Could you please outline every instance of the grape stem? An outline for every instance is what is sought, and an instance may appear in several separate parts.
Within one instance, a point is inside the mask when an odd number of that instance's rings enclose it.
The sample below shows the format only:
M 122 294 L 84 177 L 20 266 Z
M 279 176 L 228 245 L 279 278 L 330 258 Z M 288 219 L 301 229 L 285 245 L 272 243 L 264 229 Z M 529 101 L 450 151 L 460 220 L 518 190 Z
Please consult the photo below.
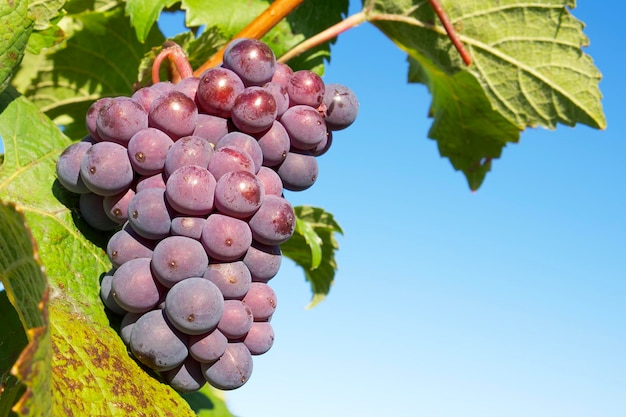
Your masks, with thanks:
M 248 38 L 259 39 L 275 26 L 279 22 L 299 6 L 305 0 L 276 0 L 263 12 L 258 16 L 236 35 L 232 38 Z M 194 75 L 199 76 L 207 69 L 211 68 L 221 63 L 224 51 L 227 45 L 224 45 L 219 51 L 212 56 L 201 66 L 195 70 Z
M 155 84 L 160 81 L 159 72 L 161 66 L 164 60 L 168 59 L 171 64 L 169 68 L 171 74 L 170 78 L 173 83 L 176 83 L 181 80 L 193 76 L 193 70 L 183 49 L 177 44 L 171 41 L 165 42 L 161 51 L 156 57 L 152 66 L 152 83 Z
M 458 37 L 454 28 L 449 18 L 439 2 L 439 0 L 428 0 L 431 6 L 437 15 L 443 26 L 446 32 L 452 43 L 459 53 L 464 62 L 467 66 L 471 66 L 471 58 L 468 52 L 465 48 L 463 44 Z

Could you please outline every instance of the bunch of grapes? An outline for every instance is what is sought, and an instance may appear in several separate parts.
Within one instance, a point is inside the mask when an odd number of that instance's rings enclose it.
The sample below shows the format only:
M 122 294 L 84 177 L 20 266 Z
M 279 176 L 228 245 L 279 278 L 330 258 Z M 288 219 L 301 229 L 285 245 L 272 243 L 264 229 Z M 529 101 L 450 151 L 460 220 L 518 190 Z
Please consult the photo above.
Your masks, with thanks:
M 277 305 L 276 295 L 268 283 L 277 273 L 281 263 L 281 245 L 293 235 L 296 219 L 292 206 L 284 197 L 283 190 L 301 191 L 312 186 L 318 175 L 317 157 L 327 152 L 332 142 L 332 132 L 348 127 L 355 120 L 359 105 L 351 89 L 339 84 L 325 84 L 317 74 L 307 70 L 296 71 L 277 61 L 271 49 L 259 40 L 237 39 L 226 48 L 222 65 L 207 70 L 198 77 L 189 76 L 178 83 L 160 82 L 139 89 L 130 97 L 103 98 L 93 103 L 85 117 L 89 136 L 69 146 L 59 158 L 56 166 L 58 181 L 68 190 L 79 195 L 79 211 L 86 222 L 95 229 L 112 232 L 106 251 L 113 267 L 101 280 L 101 296 L 107 309 L 122 316 L 120 336 L 136 360 L 159 373 L 177 391 L 188 392 L 200 389 L 206 382 L 217 388 L 226 390 L 241 387 L 252 373 L 252 357 L 269 351 L 275 337 L 270 321 Z

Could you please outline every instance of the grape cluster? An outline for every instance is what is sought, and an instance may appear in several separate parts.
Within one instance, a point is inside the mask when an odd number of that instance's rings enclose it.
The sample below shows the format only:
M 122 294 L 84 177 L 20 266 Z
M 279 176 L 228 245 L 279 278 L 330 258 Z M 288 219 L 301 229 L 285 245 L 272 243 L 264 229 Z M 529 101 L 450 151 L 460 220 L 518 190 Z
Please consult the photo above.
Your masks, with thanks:
M 101 280 L 101 296 L 106 307 L 122 317 L 120 335 L 134 357 L 144 365 L 160 373 L 165 381 L 181 393 L 198 390 L 207 382 L 219 389 L 234 389 L 243 385 L 252 373 L 252 356 L 268 352 L 275 337 L 270 321 L 276 308 L 276 295 L 267 282 L 277 274 L 281 263 L 281 245 L 294 234 L 296 218 L 291 204 L 284 198 L 283 189 L 297 191 L 309 188 L 318 177 L 317 157 L 327 152 L 332 142 L 332 132 L 348 127 L 355 120 L 359 105 L 352 90 L 340 84 L 325 84 L 317 74 L 306 70 L 296 71 L 277 61 L 268 45 L 253 39 L 237 39 L 228 45 L 221 66 L 206 70 L 200 77 L 189 77 L 177 83 L 160 82 L 139 89 L 130 97 L 101 98 L 92 104 L 85 118 L 89 136 L 67 147 L 56 164 L 58 182 L 71 192 L 79 194 L 79 211 L 86 222 L 95 229 L 112 232 L 106 251 L 113 267 Z

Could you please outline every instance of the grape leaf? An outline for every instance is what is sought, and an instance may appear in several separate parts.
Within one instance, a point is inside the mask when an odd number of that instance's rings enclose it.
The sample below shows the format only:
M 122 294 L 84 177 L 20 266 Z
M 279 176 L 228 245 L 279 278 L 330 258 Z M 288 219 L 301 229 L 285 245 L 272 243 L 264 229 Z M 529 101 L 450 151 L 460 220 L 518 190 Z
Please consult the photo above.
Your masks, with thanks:
M 0 417 L 7 417 L 11 411 L 12 406 L 23 393 L 25 387 L 10 371 L 13 365 L 17 360 L 20 354 L 27 345 L 28 340 L 17 312 L 8 299 L 6 291 L 0 291 L 0 322 L 0 347 L 3 353 L 0 357 L 0 387 L 2 387 L 2 392 L 0 395 Z M 0 213 L 12 215 L 11 211 L 13 208 L 0 203 Z
M 37 244 L 39 256 L 46 272 L 50 294 L 48 306 L 50 325 L 34 329 L 44 329 L 42 345 L 52 349 L 51 389 L 36 389 L 32 410 L 53 410 L 54 415 L 97 416 L 131 415 L 170 416 L 195 416 L 188 404 L 180 395 L 141 368 L 129 355 L 125 346 L 112 326 L 120 319 L 107 315 L 99 296 L 99 277 L 112 268 L 102 248 L 107 236 L 90 229 L 81 218 L 76 206 L 76 197 L 63 189 L 55 179 L 55 163 L 59 155 L 71 142 L 33 103 L 9 89 L 0 96 L 0 133 L 5 145 L 5 160 L 0 169 L 0 201 L 14 202 L 23 214 Z M 15 281 L 6 281 L 4 263 L 0 260 L 0 270 L 9 295 L 19 295 L 25 292 L 17 288 L 39 288 L 46 284 L 43 274 L 30 273 Z M 41 296 L 23 296 L 14 303 L 18 311 L 32 312 Z M 8 259 L 10 265 L 25 267 L 34 263 L 18 262 L 23 256 L 15 258 L 3 245 L 0 259 Z M 26 370 L 45 361 L 31 362 L 23 352 L 20 369 Z M 215 404 L 215 409 L 220 409 L 222 399 L 208 390 L 207 400 Z M 2 239 L 12 239 L 6 245 L 10 250 L 16 244 L 12 232 L 5 235 L 6 227 L 1 224 L 3 230 Z M 45 372 L 38 372 L 38 378 L 45 376 Z
M 130 17 L 131 24 L 135 29 L 136 35 L 138 40 L 143 43 L 146 39 L 151 29 L 158 18 L 163 8 L 173 5 L 178 0 L 127 0 L 126 5 L 125 14 Z
M 88 108 L 95 100 L 103 96 L 132 95 L 134 84 L 138 76 L 137 69 L 144 54 L 150 49 L 150 45 L 161 44 L 164 39 L 157 27 L 152 28 L 146 45 L 139 42 L 122 9 L 118 8 L 111 11 L 69 15 L 64 19 L 69 38 L 64 44 L 44 55 L 27 55 L 25 61 L 15 82 L 16 87 L 36 104 L 52 119 L 63 126 L 67 135 L 75 139 L 80 138 L 87 134 L 84 118 Z M 39 70 L 33 75 L 33 68 Z
M 230 39 L 234 36 L 258 15 L 268 7 L 269 2 L 261 0 L 244 0 L 212 1 L 208 2 L 203 0 L 181 0 L 181 9 L 186 12 L 186 27 L 197 27 L 205 25 L 207 27 L 218 26 L 226 38 Z
M 66 0 L 48 0 L 44 1 L 32 2 L 29 5 L 29 15 L 34 21 L 34 30 L 43 30 L 49 28 L 51 25 L 51 21 L 55 19 L 59 14 Z
M 28 39 L 32 31 L 34 24 L 33 20 L 28 15 L 28 1 L 24 0 L 16 0 L 11 2 L 7 1 L 0 2 L 0 93 L 7 87 L 14 72 L 22 60 Z
M 491 159 L 500 155 L 495 149 L 498 141 L 501 149 L 508 142 L 516 142 L 520 131 L 528 127 L 540 126 L 552 129 L 559 123 L 572 126 L 579 122 L 601 130 L 606 126 L 598 84 L 602 76 L 583 49 L 589 42 L 583 32 L 583 24 L 570 14 L 569 8 L 576 6 L 573 0 L 543 0 L 530 3 L 519 0 L 506 0 L 495 3 L 465 0 L 441 2 L 472 58 L 471 66 L 465 67 L 428 2 L 413 0 L 370 0 L 365 2 L 363 11 L 368 19 L 412 57 L 410 81 L 425 82 L 433 94 L 444 94 L 447 98 L 433 98 L 432 110 L 435 120 L 429 136 L 439 142 L 439 149 L 458 150 L 459 138 L 465 136 L 466 146 L 471 137 L 473 153 L 462 161 L 452 161 L 455 167 L 464 171 L 473 190 L 483 182 L 475 172 L 489 168 Z M 444 108 L 443 103 L 451 104 L 449 100 L 459 92 L 460 80 L 475 91 L 477 84 L 484 91 L 479 100 L 473 101 L 475 112 Z M 476 139 L 482 134 L 484 126 L 477 122 L 485 115 L 484 125 L 495 119 L 494 110 L 511 125 L 499 134 L 492 129 L 487 140 Z M 460 129 L 465 133 L 449 136 L 456 129 Z M 461 105 L 461 97 L 455 97 L 454 102 Z M 447 128 L 442 127 L 444 116 Z
M 298 221 L 298 226 L 293 236 L 285 243 L 281 245 L 282 254 L 291 259 L 304 270 L 306 280 L 310 283 L 313 295 L 312 299 L 307 308 L 311 308 L 320 303 L 327 295 L 333 282 L 337 264 L 335 258 L 335 253 L 338 248 L 338 244 L 333 233 L 344 233 L 332 215 L 321 208 L 306 206 L 299 206 L 294 208 Z

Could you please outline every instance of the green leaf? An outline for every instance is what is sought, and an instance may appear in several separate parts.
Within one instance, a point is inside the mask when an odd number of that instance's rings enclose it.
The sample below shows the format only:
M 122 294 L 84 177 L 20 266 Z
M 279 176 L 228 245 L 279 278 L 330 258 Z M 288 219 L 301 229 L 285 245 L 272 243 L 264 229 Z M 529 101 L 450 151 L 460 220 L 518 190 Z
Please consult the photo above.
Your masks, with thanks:
M 43 338 L 41 345 L 52 347 L 51 389 L 33 389 L 32 410 L 47 410 L 55 415 L 98 416 L 136 415 L 163 416 L 195 416 L 186 401 L 177 393 L 141 368 L 129 355 L 125 346 L 110 324 L 120 320 L 107 315 L 99 296 L 99 277 L 112 268 L 102 248 L 107 237 L 89 228 L 82 220 L 76 207 L 76 196 L 64 190 L 55 179 L 55 160 L 71 142 L 32 102 L 12 92 L 5 92 L 0 97 L 0 134 L 5 144 L 5 162 L 0 168 L 0 200 L 17 204 L 17 209 L 23 214 L 37 244 L 39 257 L 47 275 L 50 296 L 48 305 L 50 326 L 48 333 L 45 316 L 37 312 L 45 281 L 38 263 L 23 253 L 27 250 L 25 244 L 18 245 L 20 236 L 9 228 L 5 214 L 0 215 L 2 247 L 0 259 L 0 274 L 9 294 L 23 295 L 14 304 L 24 317 L 44 331 L 31 337 Z M 47 375 L 43 370 L 50 368 L 50 362 L 41 357 L 43 352 L 35 351 L 36 362 L 24 359 L 21 363 L 24 372 L 36 365 L 43 368 L 37 374 L 40 379 Z M 214 395 L 209 398 L 216 405 L 222 400 Z M 32 241 L 28 240 L 31 251 L 33 247 Z M 10 259 L 24 259 L 20 263 Z M 15 250 L 16 256 L 9 256 Z
M 146 44 L 139 43 L 127 17 L 123 16 L 123 10 L 119 8 L 111 11 L 69 15 L 63 19 L 63 24 L 69 36 L 68 40 L 44 56 L 38 55 L 28 55 L 16 81 L 17 88 L 29 98 L 52 119 L 63 125 L 67 135 L 77 140 L 87 134 L 84 118 L 89 106 L 97 99 L 104 96 L 127 96 L 131 94 L 138 76 L 139 63 L 152 44 L 161 44 L 164 39 L 158 28 L 154 27 L 151 31 Z M 33 73 L 33 68 L 37 68 L 37 72 Z
M 231 39 L 252 20 L 269 6 L 269 2 L 261 0 L 239 0 L 219 1 L 189 0 L 181 0 L 181 8 L 186 11 L 186 27 L 197 27 L 205 25 L 208 28 L 215 26 L 219 27 L 222 32 L 227 39 Z
M 332 215 L 322 209 L 308 206 L 299 206 L 294 208 L 297 218 L 297 227 L 293 236 L 285 243 L 281 245 L 282 254 L 291 259 L 304 270 L 306 280 L 310 283 L 313 295 L 312 299 L 307 308 L 312 308 L 324 299 L 329 292 L 332 284 L 337 266 L 334 253 L 339 249 L 334 233 L 344 233 Z
M 29 15 L 34 21 L 34 30 L 45 30 L 51 26 L 51 21 L 55 19 L 59 14 L 66 0 L 47 0 L 45 1 L 30 2 L 29 7 Z
M 28 15 L 28 3 L 26 0 L 0 1 L 0 92 L 2 92 L 8 85 L 17 67 L 22 60 L 28 39 L 32 31 L 34 24 L 33 20 Z
M 130 17 L 131 24 L 135 29 L 136 35 L 138 40 L 143 43 L 146 39 L 155 22 L 156 22 L 163 8 L 173 5 L 178 0 L 127 0 L 126 5 L 125 14 Z
M 0 395 L 0 417 L 4 417 L 8 416 L 12 407 L 24 391 L 25 387 L 15 376 L 10 373 L 11 368 L 18 359 L 20 354 L 28 344 L 28 339 L 17 312 L 9 300 L 6 291 L 0 291 L 0 328 L 0 345 L 3 353 L 0 357 L 0 386 L 2 386 L 2 392 Z M 0 215 L 3 219 L 5 214 L 9 214 L 8 218 L 13 215 L 14 208 L 0 203 Z
M 572 126 L 579 122 L 601 130 L 606 126 L 598 84 L 602 76 L 583 49 L 589 43 L 583 32 L 583 24 L 572 16 L 568 8 L 573 8 L 575 4 L 573 0 L 540 0 L 531 4 L 520 0 L 508 0 L 496 2 L 477 2 L 470 0 L 440 1 L 473 60 L 470 67 L 465 67 L 428 2 L 413 0 L 370 0 L 363 7 L 368 19 L 412 57 L 411 81 L 426 82 L 434 96 L 443 92 L 444 98 L 434 98 L 432 109 L 435 124 L 446 124 L 445 128 L 432 126 L 430 136 L 438 141 L 440 149 L 448 149 L 447 153 L 455 153 L 461 137 L 466 136 L 465 148 L 482 130 L 474 132 L 467 125 L 478 124 L 482 119 L 485 125 L 498 119 L 493 110 L 511 125 L 499 134 L 492 128 L 488 133 L 489 139 L 478 143 L 479 149 L 472 148 L 473 154 L 452 163 L 463 170 L 473 190 L 479 186 L 492 158 L 499 156 L 498 145 L 501 149 L 507 142 L 516 142 L 520 131 L 528 127 L 540 126 L 552 129 L 559 123 Z M 458 88 L 469 88 L 475 92 L 477 84 L 484 93 L 465 110 L 443 109 L 442 105 L 451 101 L 464 105 L 468 95 Z M 464 133 L 454 134 L 455 129 L 461 129 Z M 498 126 L 505 127 L 503 121 L 498 121 Z

